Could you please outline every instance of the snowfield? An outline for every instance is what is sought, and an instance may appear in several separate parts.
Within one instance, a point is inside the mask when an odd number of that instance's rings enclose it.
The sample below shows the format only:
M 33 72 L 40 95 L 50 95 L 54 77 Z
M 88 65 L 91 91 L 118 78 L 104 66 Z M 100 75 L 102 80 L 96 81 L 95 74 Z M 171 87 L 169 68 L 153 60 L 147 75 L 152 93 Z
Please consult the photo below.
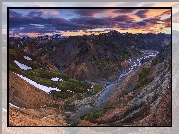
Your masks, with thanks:
M 24 56 L 24 59 L 28 60 L 32 60 L 30 57 L 26 56 Z
M 32 68 L 27 66 L 23 64 L 22 64 L 16 60 L 13 61 L 22 69 L 25 70 L 32 69 Z
M 29 79 L 21 75 L 14 73 L 17 75 L 21 78 L 23 79 L 32 85 L 41 90 L 46 92 L 47 93 L 48 93 L 53 90 L 58 91 L 62 91 L 56 87 L 56 88 L 49 87 L 36 83 L 36 82 Z

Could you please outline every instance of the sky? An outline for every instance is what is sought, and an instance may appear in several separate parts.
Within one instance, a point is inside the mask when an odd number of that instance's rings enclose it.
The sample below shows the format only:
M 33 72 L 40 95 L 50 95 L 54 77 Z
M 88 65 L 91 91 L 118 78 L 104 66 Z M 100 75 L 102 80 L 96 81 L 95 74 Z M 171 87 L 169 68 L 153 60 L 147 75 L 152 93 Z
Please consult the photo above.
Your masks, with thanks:
M 128 32 L 129 33 L 149 33 L 147 32 L 157 33 L 161 32 L 169 34 L 171 33 L 171 11 L 168 9 L 106 9 L 46 9 L 11 9 L 9 16 L 9 28 L 10 36 L 22 36 L 26 35 L 34 37 L 36 36 L 47 35 L 60 34 L 63 36 L 71 36 L 87 34 L 96 34 L 109 32 L 111 30 L 116 30 L 122 33 Z M 177 25 L 179 21 L 179 13 L 178 6 L 179 8 L 179 3 L 175 2 L 168 3 L 162 2 L 133 2 L 131 5 L 131 2 L 105 2 L 101 2 L 86 3 L 88 2 L 74 3 L 72 2 L 67 4 L 66 2 L 43 2 L 45 3 L 35 2 L 31 3 L 25 2 L 13 3 L 15 2 L 3 2 L 2 5 L 3 6 L 2 10 L 7 10 L 6 8 L 7 6 L 12 7 L 19 6 L 26 7 L 30 6 L 41 7 L 61 7 L 70 6 L 72 7 L 89 6 L 93 7 L 98 5 L 102 7 L 105 6 L 109 7 L 113 6 L 123 7 L 132 5 L 133 6 L 144 6 L 153 7 L 170 6 L 174 7 L 172 11 L 173 15 L 172 22 L 173 29 L 179 30 L 179 26 Z M 7 26 L 7 22 L 1 20 L 4 22 L 2 32 L 5 33 Z
M 171 32 L 171 9 L 9 9 L 9 30 L 11 36 L 22 36 L 27 34 L 29 36 L 36 36 L 47 35 L 60 34 L 63 36 L 73 36 L 87 34 L 87 35 L 92 34 L 96 34 L 109 32 L 111 30 L 116 30 L 123 33 L 127 32 L 130 33 L 160 33 L 158 32 L 167 33 Z

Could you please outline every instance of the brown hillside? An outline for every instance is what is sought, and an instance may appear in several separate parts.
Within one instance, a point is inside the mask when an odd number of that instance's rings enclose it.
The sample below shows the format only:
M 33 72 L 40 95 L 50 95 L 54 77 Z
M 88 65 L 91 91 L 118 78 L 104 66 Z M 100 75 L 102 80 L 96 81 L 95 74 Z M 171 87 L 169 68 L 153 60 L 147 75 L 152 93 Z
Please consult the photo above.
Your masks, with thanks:
M 39 89 L 38 89 L 32 85 L 31 85 L 27 82 L 19 77 L 17 75 L 10 71 L 9 74 L 9 99 L 10 103 L 11 103 L 20 107 L 29 108 L 37 108 L 49 103 L 50 103 L 50 99 L 51 100 L 49 95 L 43 91 Z

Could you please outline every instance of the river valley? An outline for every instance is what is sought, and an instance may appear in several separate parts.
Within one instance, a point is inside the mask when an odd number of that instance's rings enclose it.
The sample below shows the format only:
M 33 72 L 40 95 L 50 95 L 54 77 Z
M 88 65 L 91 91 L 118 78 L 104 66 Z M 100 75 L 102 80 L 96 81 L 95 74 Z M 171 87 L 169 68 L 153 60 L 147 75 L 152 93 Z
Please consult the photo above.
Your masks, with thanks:
M 118 79 L 112 82 L 106 81 L 87 81 L 95 83 L 93 82 L 99 83 L 106 84 L 106 86 L 102 91 L 95 95 L 91 97 L 85 98 L 85 99 L 80 101 L 74 102 L 75 104 L 78 108 L 78 110 L 73 113 L 69 118 L 69 123 L 73 125 L 74 122 L 77 121 L 83 116 L 89 113 L 91 113 L 99 109 L 103 108 L 108 105 L 113 105 L 115 101 L 112 101 L 116 99 L 117 101 L 117 94 L 115 95 L 113 94 L 117 92 L 115 91 L 120 89 L 119 88 L 119 87 L 128 81 L 129 77 L 132 77 L 134 71 L 136 74 L 135 70 L 139 69 L 139 67 L 145 63 L 150 63 L 153 57 L 155 57 L 158 53 L 158 51 L 154 50 L 145 50 L 141 56 L 132 58 L 125 61 L 129 64 L 128 67 L 123 70 L 119 73 L 119 75 Z M 127 90 L 127 89 L 121 87 L 120 91 L 117 91 L 118 93 L 118 95 L 122 96 Z M 130 92 L 135 88 L 133 87 L 130 89 L 128 89 L 129 90 L 131 90 L 127 92 Z M 92 105 L 89 105 L 90 104 Z

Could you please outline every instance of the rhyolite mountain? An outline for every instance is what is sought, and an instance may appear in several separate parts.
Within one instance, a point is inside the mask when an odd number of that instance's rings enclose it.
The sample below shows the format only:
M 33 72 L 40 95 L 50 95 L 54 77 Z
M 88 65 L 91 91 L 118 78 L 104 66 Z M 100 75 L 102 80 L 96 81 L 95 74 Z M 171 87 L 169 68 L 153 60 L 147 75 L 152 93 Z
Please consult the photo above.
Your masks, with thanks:
M 8 53 L 9 65 L 9 122 L 11 126 L 99 126 L 171 126 L 171 36 L 164 34 L 122 34 L 114 31 L 107 33 L 98 35 L 67 37 L 69 38 L 62 38 L 58 36 L 48 36 L 32 38 L 9 38 L 9 49 Z M 127 59 L 139 59 L 140 56 L 144 58 L 141 50 L 156 50 L 159 52 L 156 57 L 150 58 L 144 61 L 140 66 L 136 66 L 132 71 L 118 81 L 109 81 L 112 76 L 117 72 L 116 76 L 119 78 L 119 72 L 132 66 Z M 48 93 L 44 91 L 42 86 L 40 88 L 35 86 L 24 79 L 20 75 L 32 80 L 41 85 L 60 89 L 62 91 L 52 91 Z M 19 67 L 15 61 L 32 68 L 33 69 L 24 70 Z M 91 82 L 87 82 L 82 80 L 101 80 L 105 81 Z M 58 78 L 63 79 L 63 81 L 52 81 L 52 78 Z M 27 57 L 31 59 L 27 61 Z
M 120 33 L 116 31 L 110 31 L 110 32 L 102 34 L 97 35 L 71 36 L 67 38 L 63 38 L 58 36 L 48 36 L 32 38 L 23 38 L 18 40 L 10 39 L 10 48 L 15 48 L 22 49 L 26 52 L 34 55 L 39 57 L 43 60 L 49 62 L 60 70 L 66 73 L 72 77 L 81 80 L 113 80 L 117 78 L 116 75 L 117 74 L 128 65 L 125 60 L 131 57 L 135 57 L 141 55 L 140 49 L 147 49 L 160 50 L 164 46 L 169 44 L 171 37 L 168 35 L 162 33 L 156 34 L 149 33 L 147 34 L 140 34 Z M 18 44 L 16 46 L 13 44 Z

